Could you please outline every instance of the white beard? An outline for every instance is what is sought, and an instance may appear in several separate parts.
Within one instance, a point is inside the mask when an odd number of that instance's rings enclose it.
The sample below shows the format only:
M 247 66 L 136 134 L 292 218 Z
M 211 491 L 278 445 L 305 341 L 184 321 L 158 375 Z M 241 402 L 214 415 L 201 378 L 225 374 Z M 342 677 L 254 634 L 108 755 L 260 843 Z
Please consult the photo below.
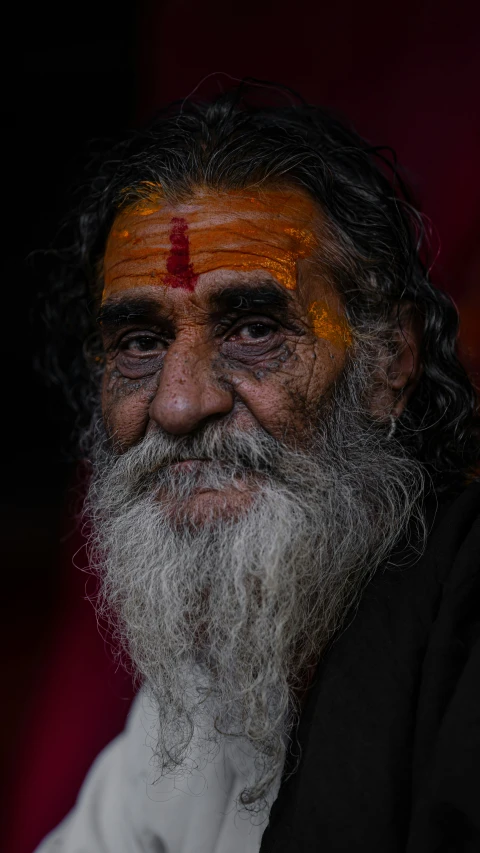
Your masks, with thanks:
M 264 808 L 268 794 L 283 765 L 286 741 L 299 716 L 298 694 L 329 640 L 339 629 L 373 572 L 386 558 L 411 521 L 422 529 L 421 497 L 424 483 L 419 463 L 410 460 L 397 442 L 387 441 L 384 429 L 357 414 L 352 382 L 344 381 L 328 411 L 322 414 L 308 453 L 290 450 L 259 429 L 256 433 L 240 432 L 230 420 L 208 426 L 198 435 L 179 439 L 156 431 L 120 456 L 110 449 L 104 435 L 97 437 L 92 481 L 85 509 L 92 523 L 91 558 L 103 581 L 102 607 L 116 615 L 117 632 L 158 707 L 158 740 L 156 750 L 159 773 L 184 772 L 193 749 L 210 757 L 226 734 L 240 738 L 253 753 L 252 774 L 240 800 L 253 811 Z M 219 489 L 252 487 L 252 502 L 237 518 L 215 517 L 200 526 L 190 524 L 181 509 L 200 486 Z M 198 472 L 171 470 L 168 463 L 190 458 L 212 459 Z

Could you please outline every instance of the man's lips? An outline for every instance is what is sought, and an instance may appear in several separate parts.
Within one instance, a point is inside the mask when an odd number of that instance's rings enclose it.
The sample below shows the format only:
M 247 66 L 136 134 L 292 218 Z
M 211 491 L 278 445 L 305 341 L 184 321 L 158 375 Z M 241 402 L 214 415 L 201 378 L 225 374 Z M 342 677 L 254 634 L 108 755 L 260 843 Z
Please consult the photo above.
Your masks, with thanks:
M 190 458 L 183 460 L 169 462 L 162 466 L 164 470 L 173 470 L 189 472 L 199 471 L 206 465 L 211 465 L 216 464 L 221 467 L 230 467 L 228 464 L 219 459 L 209 458 Z M 261 472 L 247 467 L 235 469 L 237 476 L 249 476 L 253 475 L 257 476 L 261 476 Z
M 232 493 L 236 493 L 237 503 L 240 494 L 255 491 L 255 482 L 263 479 L 262 475 L 249 469 L 238 470 L 230 469 L 229 464 L 213 458 L 191 458 L 169 462 L 163 465 L 159 472 L 164 471 L 168 478 L 160 487 L 157 497 L 162 500 L 163 489 L 175 488 L 175 474 L 179 475 L 178 485 L 185 484 L 190 489 L 188 497 L 193 498 L 206 494 L 210 495 L 215 494 L 219 495 L 223 501 L 230 499 Z M 211 480 L 207 475 L 209 472 L 208 465 L 213 466 L 225 467 L 225 477 Z M 175 494 L 175 499 L 180 502 L 184 501 L 185 495 Z M 189 479 L 185 481 L 180 477 L 185 474 Z M 169 472 L 172 478 L 169 486 L 168 477 Z
M 189 472 L 193 472 L 197 470 L 206 464 L 211 462 L 213 460 L 207 459 L 190 458 L 186 460 L 170 463 L 167 467 L 174 470 L 181 470 Z

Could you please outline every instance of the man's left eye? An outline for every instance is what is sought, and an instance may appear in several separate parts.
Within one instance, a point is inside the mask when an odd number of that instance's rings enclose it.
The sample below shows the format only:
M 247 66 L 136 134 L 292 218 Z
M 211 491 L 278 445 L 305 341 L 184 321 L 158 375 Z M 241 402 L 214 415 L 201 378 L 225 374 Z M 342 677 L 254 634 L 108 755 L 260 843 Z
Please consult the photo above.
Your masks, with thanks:
M 265 323 L 256 322 L 252 323 L 246 324 L 234 331 L 233 335 L 244 340 L 253 340 L 265 338 L 270 334 L 275 331 L 273 328 Z

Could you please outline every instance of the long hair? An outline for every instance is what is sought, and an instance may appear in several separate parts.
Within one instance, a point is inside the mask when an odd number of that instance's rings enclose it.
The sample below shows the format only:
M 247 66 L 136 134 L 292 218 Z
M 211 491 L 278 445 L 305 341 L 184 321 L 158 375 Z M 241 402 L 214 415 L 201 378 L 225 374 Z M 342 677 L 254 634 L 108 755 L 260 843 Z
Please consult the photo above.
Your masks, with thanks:
M 44 312 L 49 337 L 47 372 L 51 380 L 61 385 L 81 427 L 89 422 L 93 401 L 97 398 L 103 363 L 99 331 L 95 318 L 100 296 L 98 271 L 108 234 L 119 207 L 142 195 L 146 182 L 161 183 L 163 194 L 172 201 L 189 198 L 199 185 L 221 190 L 264 184 L 290 184 L 305 189 L 321 208 L 333 233 L 335 249 L 329 261 L 333 281 L 343 298 L 351 327 L 367 335 L 380 331 L 392 343 L 401 329 L 403 309 L 414 310 L 423 325 L 422 374 L 417 387 L 398 424 L 398 437 L 425 466 L 439 491 L 458 486 L 476 471 L 479 460 L 479 426 L 476 394 L 457 353 L 458 314 L 450 298 L 432 285 L 429 275 L 428 232 L 401 177 L 392 151 L 368 144 L 351 128 L 325 109 L 299 102 L 280 107 L 258 106 L 258 89 L 244 83 L 209 103 L 189 100 L 174 104 L 161 112 L 145 129 L 132 133 L 91 162 L 76 205 L 63 229 L 63 249 L 56 250 Z

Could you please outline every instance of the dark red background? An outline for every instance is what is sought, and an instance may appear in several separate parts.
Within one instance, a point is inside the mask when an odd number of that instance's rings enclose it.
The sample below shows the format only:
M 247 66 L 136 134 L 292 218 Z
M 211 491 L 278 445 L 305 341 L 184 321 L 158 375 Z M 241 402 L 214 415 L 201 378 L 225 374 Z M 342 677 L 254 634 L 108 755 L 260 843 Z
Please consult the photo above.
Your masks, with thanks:
M 32 22 L 21 108 L 13 110 L 21 133 L 33 126 L 24 113 L 33 114 L 37 146 L 33 164 L 49 225 L 42 230 L 38 205 L 30 223 L 32 236 L 19 251 L 48 239 L 48 230 L 60 210 L 66 182 L 75 171 L 84 139 L 140 122 L 166 101 L 187 95 L 211 72 L 225 72 L 204 82 L 202 90 L 214 92 L 229 85 L 229 77 L 251 76 L 287 84 L 308 99 L 343 111 L 369 140 L 394 146 L 408 173 L 424 210 L 434 224 L 441 249 L 433 275 L 454 297 L 461 311 L 461 339 L 466 358 L 473 369 L 480 368 L 480 286 L 480 117 L 477 100 L 480 87 L 479 16 L 474 2 L 404 2 L 393 5 L 372 0 L 328 3 L 284 0 L 248 0 L 232 5 L 216 0 L 159 0 L 136 5 L 137 16 L 123 16 L 118 7 L 102 15 L 86 8 L 75 23 L 60 20 L 60 42 L 48 32 L 38 35 Z M 13 526 L 24 541 L 10 577 L 21 567 L 26 581 L 10 581 L 3 640 L 10 691 L 3 708 L 2 737 L 7 766 L 8 853 L 30 853 L 39 839 L 71 808 L 83 776 L 95 755 L 122 727 L 132 694 L 129 679 L 115 669 L 112 657 L 98 633 L 92 606 L 85 598 L 86 576 L 72 566 L 72 556 L 81 545 L 65 496 L 69 470 L 58 461 L 58 437 L 63 435 L 56 401 L 44 428 L 29 429 L 30 465 L 20 509 L 12 513 Z M 36 424 L 44 393 L 38 384 L 34 389 Z M 42 473 L 35 488 L 31 485 L 31 470 Z M 38 83 L 38 62 L 43 76 Z

